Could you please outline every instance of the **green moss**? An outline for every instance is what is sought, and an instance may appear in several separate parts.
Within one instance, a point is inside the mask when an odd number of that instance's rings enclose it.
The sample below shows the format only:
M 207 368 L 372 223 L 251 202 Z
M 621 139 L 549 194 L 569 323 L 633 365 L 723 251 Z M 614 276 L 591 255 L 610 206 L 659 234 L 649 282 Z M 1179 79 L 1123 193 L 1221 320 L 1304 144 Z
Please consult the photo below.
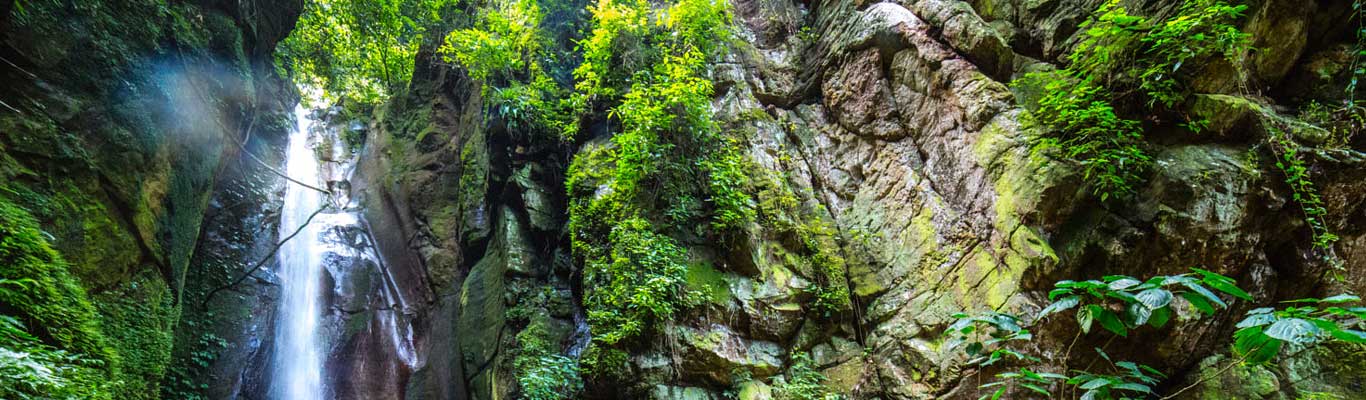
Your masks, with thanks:
M 707 263 L 695 262 L 689 264 L 686 276 L 686 287 L 690 290 L 713 304 L 725 306 L 730 303 L 732 298 L 728 282 L 725 275 Z
M 103 329 L 110 347 L 117 349 L 122 359 L 122 369 L 118 378 L 120 399 L 158 399 L 161 392 L 159 385 L 170 361 L 175 328 L 180 314 L 179 307 L 175 306 L 173 296 L 163 279 L 151 269 L 123 285 L 93 297 L 101 316 Z
M 51 346 L 101 362 L 105 373 L 112 377 L 118 375 L 120 365 L 118 353 L 110 347 L 100 327 L 100 321 L 84 290 L 68 272 L 67 264 L 57 252 L 52 249 L 30 214 L 26 211 L 13 205 L 8 199 L 0 196 L 0 303 L 5 304 L 5 313 L 12 313 L 35 338 Z M 104 388 L 88 387 L 78 390 L 93 396 Z M 12 347 L 13 342 L 1 343 Z M 0 385 L 7 390 L 9 385 Z
M 1209 63 L 1218 55 L 1232 64 L 1249 51 L 1251 40 L 1232 23 L 1242 17 L 1248 6 L 1231 4 L 1221 0 L 1202 0 L 1183 3 L 1175 16 L 1164 21 L 1152 21 L 1145 17 L 1130 15 L 1118 0 L 1112 0 L 1102 4 L 1082 26 L 1086 34 L 1068 57 L 1069 66 L 1061 71 L 1028 73 L 1014 85 L 1037 119 L 1051 129 L 1068 156 L 1080 162 L 1092 191 L 1104 201 L 1133 193 L 1151 162 L 1146 152 L 1141 116 L 1172 108 L 1184 102 L 1191 92 L 1187 84 L 1199 66 Z M 1197 133 L 1208 125 L 1209 120 L 1186 119 L 1183 126 Z M 1127 100 L 1118 93 L 1141 92 L 1144 101 Z

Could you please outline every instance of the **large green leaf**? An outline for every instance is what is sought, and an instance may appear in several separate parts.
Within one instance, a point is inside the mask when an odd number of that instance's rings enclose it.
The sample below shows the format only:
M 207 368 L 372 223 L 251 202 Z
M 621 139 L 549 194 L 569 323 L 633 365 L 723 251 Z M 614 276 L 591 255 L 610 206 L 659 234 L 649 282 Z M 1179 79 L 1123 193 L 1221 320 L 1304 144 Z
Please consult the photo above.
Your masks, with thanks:
M 1129 382 L 1116 384 L 1111 386 L 1112 388 L 1137 392 L 1148 393 L 1152 393 L 1152 390 L 1148 386 L 1136 383 L 1130 383 Z
M 1158 288 L 1154 288 L 1152 289 L 1148 289 L 1138 293 L 1136 296 L 1137 300 L 1147 307 L 1154 310 L 1168 305 L 1172 300 L 1173 296 L 1171 292 L 1167 290 Z
M 1321 331 L 1319 327 L 1307 320 L 1296 318 L 1285 318 L 1277 321 L 1265 329 L 1264 333 L 1269 337 L 1287 342 L 1304 344 L 1314 342 Z
M 1163 307 L 1155 310 L 1154 309 L 1148 321 L 1150 325 L 1156 328 L 1161 328 L 1165 326 L 1170 319 L 1171 309 L 1170 307 Z
M 1325 303 L 1344 303 L 1357 302 L 1361 300 L 1361 298 L 1357 296 L 1349 294 L 1340 294 L 1338 295 L 1329 297 L 1321 300 L 1320 302 Z
M 1263 333 L 1263 327 L 1258 326 L 1241 329 L 1235 332 L 1234 350 L 1246 362 L 1252 364 L 1263 364 L 1274 359 L 1279 352 L 1284 342 L 1271 338 Z
M 1123 277 L 1109 283 L 1108 287 L 1112 290 L 1123 290 L 1135 286 L 1142 284 L 1142 282 L 1132 278 L 1128 277 Z
M 1198 294 L 1191 292 L 1183 292 L 1179 295 L 1187 300 L 1191 305 L 1204 314 L 1211 315 L 1215 312 L 1215 309 L 1206 298 Z
M 1345 342 L 1358 344 L 1362 343 L 1366 343 L 1366 332 L 1347 329 L 1340 329 L 1332 331 L 1332 336 L 1337 339 Z
M 1127 329 L 1125 325 L 1115 313 L 1109 310 L 1100 309 L 1094 317 L 1104 328 L 1118 335 L 1127 337 Z
M 1052 314 L 1070 309 L 1080 304 L 1081 296 L 1067 296 L 1052 303 L 1039 312 L 1039 317 L 1041 318 Z
M 1208 302 L 1217 305 L 1221 308 L 1227 308 L 1227 304 L 1215 294 L 1199 284 L 1185 281 L 1184 286 L 1208 300 Z
M 1025 388 L 1043 395 L 1046 396 L 1050 395 L 1050 392 L 1043 388 L 1033 384 L 1025 383 L 1021 383 L 1021 386 Z
M 1130 326 L 1137 327 L 1146 324 L 1152 315 L 1152 310 L 1141 303 L 1134 303 L 1126 307 L 1126 316 Z
M 1191 269 L 1202 275 L 1202 281 L 1214 289 L 1244 300 L 1252 301 L 1252 297 L 1247 293 L 1236 286 L 1236 281 L 1229 277 L 1206 270 L 1198 268 Z
M 1080 389 L 1086 390 L 1090 390 L 1095 389 L 1109 385 L 1111 383 L 1110 379 L 1097 377 L 1090 380 L 1086 382 L 1079 386 Z
M 1276 321 L 1277 319 L 1276 315 L 1270 314 L 1259 313 L 1257 314 L 1250 314 L 1236 325 L 1237 328 L 1245 328 L 1255 326 L 1261 326 L 1270 324 Z
M 1079 310 L 1076 315 L 1077 321 L 1083 333 L 1089 333 L 1094 321 L 1096 312 L 1102 308 L 1097 305 L 1087 305 Z

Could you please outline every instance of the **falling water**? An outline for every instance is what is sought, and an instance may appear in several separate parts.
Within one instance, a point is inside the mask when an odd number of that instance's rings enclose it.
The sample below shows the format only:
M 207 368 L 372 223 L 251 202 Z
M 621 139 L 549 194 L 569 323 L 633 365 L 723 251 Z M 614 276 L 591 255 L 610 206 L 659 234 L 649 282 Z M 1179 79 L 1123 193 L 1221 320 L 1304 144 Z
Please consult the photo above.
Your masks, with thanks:
M 326 204 L 325 194 L 293 182 L 289 182 L 284 199 L 280 225 L 280 238 L 287 238 L 299 230 L 295 240 L 287 240 L 279 250 L 279 272 L 282 295 L 277 326 L 275 357 L 279 360 L 272 398 L 283 400 L 319 400 L 323 398 L 322 370 L 323 365 L 321 351 L 317 342 L 318 328 L 322 310 L 321 297 L 322 248 L 317 244 L 322 228 L 308 221 Z M 286 174 L 292 178 L 316 187 L 320 186 L 320 167 L 309 138 L 313 122 L 304 107 L 300 106 L 296 108 L 296 129 L 290 134 L 286 163 Z
M 362 398 L 379 399 L 400 398 L 405 374 L 422 363 L 415 346 L 410 305 L 398 280 L 378 252 L 363 213 L 362 201 L 352 197 L 350 181 L 356 166 L 356 154 L 341 142 L 337 124 L 318 121 L 336 117 L 334 113 L 324 110 L 315 115 L 301 106 L 296 109 L 297 129 L 290 134 L 285 173 L 292 179 L 308 185 L 288 181 L 280 221 L 280 237 L 285 241 L 278 253 L 281 292 L 274 348 L 275 367 L 269 398 L 276 400 L 318 400 L 330 398 Z M 330 195 L 314 188 L 328 188 Z M 381 392 L 370 392 L 376 388 L 388 388 Z

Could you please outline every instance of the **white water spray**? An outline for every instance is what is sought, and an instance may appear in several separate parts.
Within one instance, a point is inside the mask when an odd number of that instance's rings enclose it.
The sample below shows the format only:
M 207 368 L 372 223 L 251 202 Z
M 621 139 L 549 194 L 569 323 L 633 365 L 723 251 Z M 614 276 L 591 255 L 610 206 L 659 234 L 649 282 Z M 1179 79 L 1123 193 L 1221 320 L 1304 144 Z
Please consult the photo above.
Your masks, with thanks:
M 281 215 L 280 238 L 288 237 L 303 226 L 295 238 L 284 243 L 278 254 L 282 297 L 278 316 L 275 353 L 277 368 L 271 397 L 280 400 L 322 400 L 324 391 L 322 377 L 323 362 L 322 351 L 316 339 L 322 311 L 321 296 L 322 248 L 317 244 L 321 230 L 319 224 L 307 222 L 327 201 L 324 194 L 293 182 L 288 182 Z M 299 106 L 295 110 L 296 128 L 290 135 L 286 163 L 286 174 L 292 178 L 314 186 L 321 186 L 319 164 L 309 139 L 313 121 L 308 117 L 306 108 Z

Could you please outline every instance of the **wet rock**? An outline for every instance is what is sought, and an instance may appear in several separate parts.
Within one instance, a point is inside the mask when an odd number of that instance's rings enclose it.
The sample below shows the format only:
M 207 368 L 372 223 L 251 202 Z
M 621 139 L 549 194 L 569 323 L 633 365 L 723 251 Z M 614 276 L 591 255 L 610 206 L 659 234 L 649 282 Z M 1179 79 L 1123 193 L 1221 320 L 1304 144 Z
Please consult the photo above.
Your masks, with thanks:
M 674 328 L 685 353 L 680 368 L 682 373 L 719 385 L 726 386 L 732 384 L 732 375 L 734 371 L 746 371 L 753 377 L 762 378 L 774 375 L 781 370 L 783 363 L 781 358 L 783 351 L 777 343 L 746 339 L 732 331 L 727 326 L 716 324 L 704 329 L 698 329 L 686 326 L 678 326 Z
M 740 384 L 737 396 L 737 400 L 774 400 L 772 387 L 761 381 L 748 381 Z
M 719 398 L 705 389 L 696 387 L 684 387 L 657 385 L 651 393 L 650 399 L 657 400 L 714 400 Z

